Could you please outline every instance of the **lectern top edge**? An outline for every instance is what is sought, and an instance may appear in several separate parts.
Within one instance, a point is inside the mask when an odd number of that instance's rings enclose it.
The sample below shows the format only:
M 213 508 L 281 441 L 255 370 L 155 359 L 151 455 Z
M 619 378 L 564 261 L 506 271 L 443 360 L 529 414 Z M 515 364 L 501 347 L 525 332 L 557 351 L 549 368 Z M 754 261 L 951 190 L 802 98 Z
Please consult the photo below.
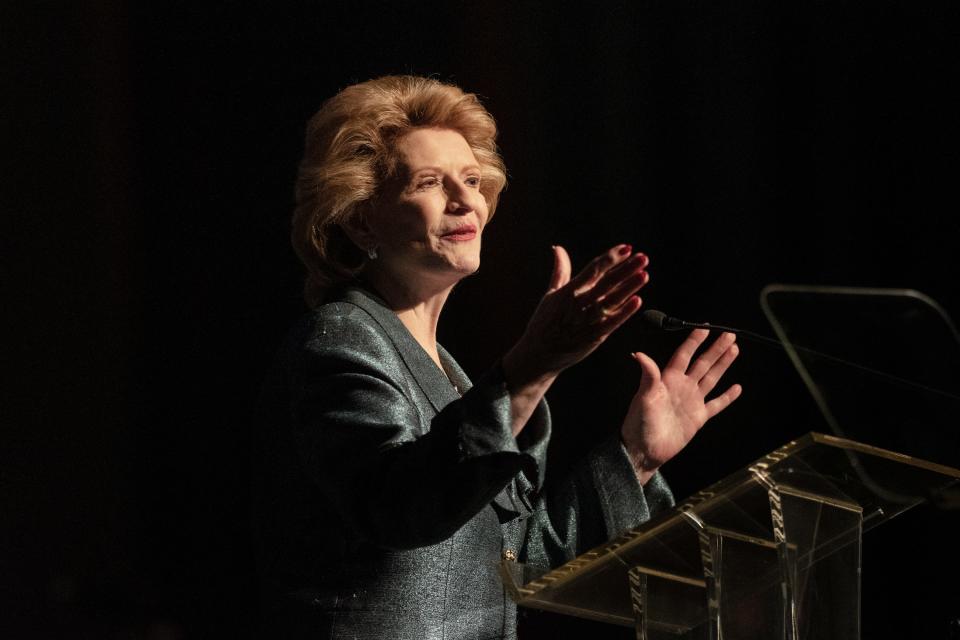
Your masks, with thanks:
M 637 546 L 654 540 L 683 520 L 684 516 L 708 512 L 714 507 L 731 501 L 762 484 L 766 473 L 777 471 L 784 460 L 793 465 L 804 465 L 799 455 L 814 447 L 827 447 L 846 452 L 851 460 L 857 453 L 908 468 L 941 476 L 945 482 L 960 481 L 960 470 L 847 439 L 815 432 L 809 432 L 775 450 L 707 488 L 694 494 L 669 511 L 661 514 L 639 527 L 632 529 L 523 585 L 515 583 L 510 590 L 521 602 L 546 590 L 551 590 L 615 563 L 625 566 L 624 556 Z M 516 576 L 522 573 L 511 569 L 512 561 L 504 561 L 503 576 Z M 850 468 L 856 468 L 860 463 L 854 462 Z

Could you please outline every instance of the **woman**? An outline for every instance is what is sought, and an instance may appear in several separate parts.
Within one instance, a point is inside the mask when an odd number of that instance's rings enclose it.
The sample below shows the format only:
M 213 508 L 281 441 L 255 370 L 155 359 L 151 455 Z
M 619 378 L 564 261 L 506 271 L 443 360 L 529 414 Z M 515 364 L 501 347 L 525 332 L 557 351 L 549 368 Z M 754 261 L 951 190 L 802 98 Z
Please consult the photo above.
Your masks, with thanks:
M 567 252 L 555 246 L 552 282 L 519 342 L 474 385 L 436 340 L 437 321 L 452 287 L 479 268 L 481 239 L 506 180 L 495 144 L 496 124 L 474 96 L 429 78 L 386 77 L 348 87 L 326 103 L 310 122 L 298 181 L 292 240 L 308 271 L 306 292 L 314 311 L 290 336 L 267 388 L 268 421 L 260 514 L 266 626 L 289 637 L 358 638 L 514 638 L 516 610 L 505 594 L 496 570 L 501 557 L 554 566 L 671 506 L 672 497 L 657 468 L 682 449 L 702 424 L 740 395 L 736 385 L 708 402 L 704 400 L 738 353 L 732 335 L 723 335 L 690 364 L 707 332 L 693 332 L 662 372 L 647 355 L 635 353 L 643 377 L 619 433 L 587 456 L 569 479 L 546 492 L 543 486 L 550 417 L 543 395 L 560 372 L 582 360 L 641 307 L 637 292 L 647 281 L 648 258 L 627 245 L 614 246 L 573 277 Z

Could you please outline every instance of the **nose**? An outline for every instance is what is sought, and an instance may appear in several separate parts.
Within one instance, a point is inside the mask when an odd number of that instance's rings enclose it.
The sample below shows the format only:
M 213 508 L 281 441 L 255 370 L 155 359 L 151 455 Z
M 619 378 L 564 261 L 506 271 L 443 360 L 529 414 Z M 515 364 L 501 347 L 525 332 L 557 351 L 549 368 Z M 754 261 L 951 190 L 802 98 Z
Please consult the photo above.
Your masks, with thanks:
M 446 209 L 448 213 L 461 215 L 475 210 L 476 206 L 475 199 L 481 196 L 477 190 L 469 187 L 459 180 L 451 180 L 445 189 L 447 197 Z

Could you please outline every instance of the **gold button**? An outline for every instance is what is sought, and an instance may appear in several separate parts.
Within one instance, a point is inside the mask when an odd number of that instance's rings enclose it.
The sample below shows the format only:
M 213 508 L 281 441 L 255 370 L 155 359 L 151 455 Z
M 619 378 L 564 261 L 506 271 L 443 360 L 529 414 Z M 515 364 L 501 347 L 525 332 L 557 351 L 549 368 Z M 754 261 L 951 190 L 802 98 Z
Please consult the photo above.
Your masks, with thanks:
M 512 549 L 507 549 L 503 551 L 503 559 L 510 561 L 516 561 L 517 557 L 516 553 Z

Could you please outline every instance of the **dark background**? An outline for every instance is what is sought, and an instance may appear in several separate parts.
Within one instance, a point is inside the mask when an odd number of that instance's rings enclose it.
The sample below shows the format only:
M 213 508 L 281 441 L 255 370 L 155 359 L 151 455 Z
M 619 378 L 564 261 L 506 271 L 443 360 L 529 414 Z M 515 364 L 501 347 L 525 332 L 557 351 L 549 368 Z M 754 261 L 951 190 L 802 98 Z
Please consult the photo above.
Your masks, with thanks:
M 0 15 L 4 317 L 4 388 L 0 486 L 0 632 L 4 637 L 107 638 L 245 637 L 257 618 L 246 514 L 250 418 L 260 380 L 286 327 L 302 312 L 300 269 L 288 245 L 288 221 L 304 123 L 325 99 L 349 83 L 389 73 L 433 74 L 479 94 L 498 120 L 511 182 L 486 238 L 483 269 L 454 293 L 442 324 L 441 341 L 477 376 L 517 338 L 548 279 L 551 243 L 567 246 L 577 266 L 615 243 L 630 242 L 653 257 L 645 303 L 679 316 L 771 332 L 758 306 L 759 289 L 771 282 L 919 288 L 956 316 L 957 154 L 958 9 L 953 1 L 899 2 L 657 2 L 569 5 L 491 2 L 302 4 L 62 2 L 3 3 Z M 955 577 L 934 550 L 956 535 L 954 515 L 920 507 L 864 538 L 864 637 L 944 638 L 960 611 Z M 749 345 L 728 377 L 744 383 L 746 394 L 664 469 L 679 498 L 688 495 L 806 431 L 826 429 L 787 358 L 772 348 Z M 655 336 L 633 322 L 555 385 L 549 396 L 555 413 L 554 474 L 561 474 L 576 452 L 617 427 L 638 378 L 628 350 L 668 355 L 676 336 Z M 632 632 L 533 613 L 522 621 L 526 637 L 630 637 Z M 935 587 L 927 579 L 942 571 L 953 586 Z

